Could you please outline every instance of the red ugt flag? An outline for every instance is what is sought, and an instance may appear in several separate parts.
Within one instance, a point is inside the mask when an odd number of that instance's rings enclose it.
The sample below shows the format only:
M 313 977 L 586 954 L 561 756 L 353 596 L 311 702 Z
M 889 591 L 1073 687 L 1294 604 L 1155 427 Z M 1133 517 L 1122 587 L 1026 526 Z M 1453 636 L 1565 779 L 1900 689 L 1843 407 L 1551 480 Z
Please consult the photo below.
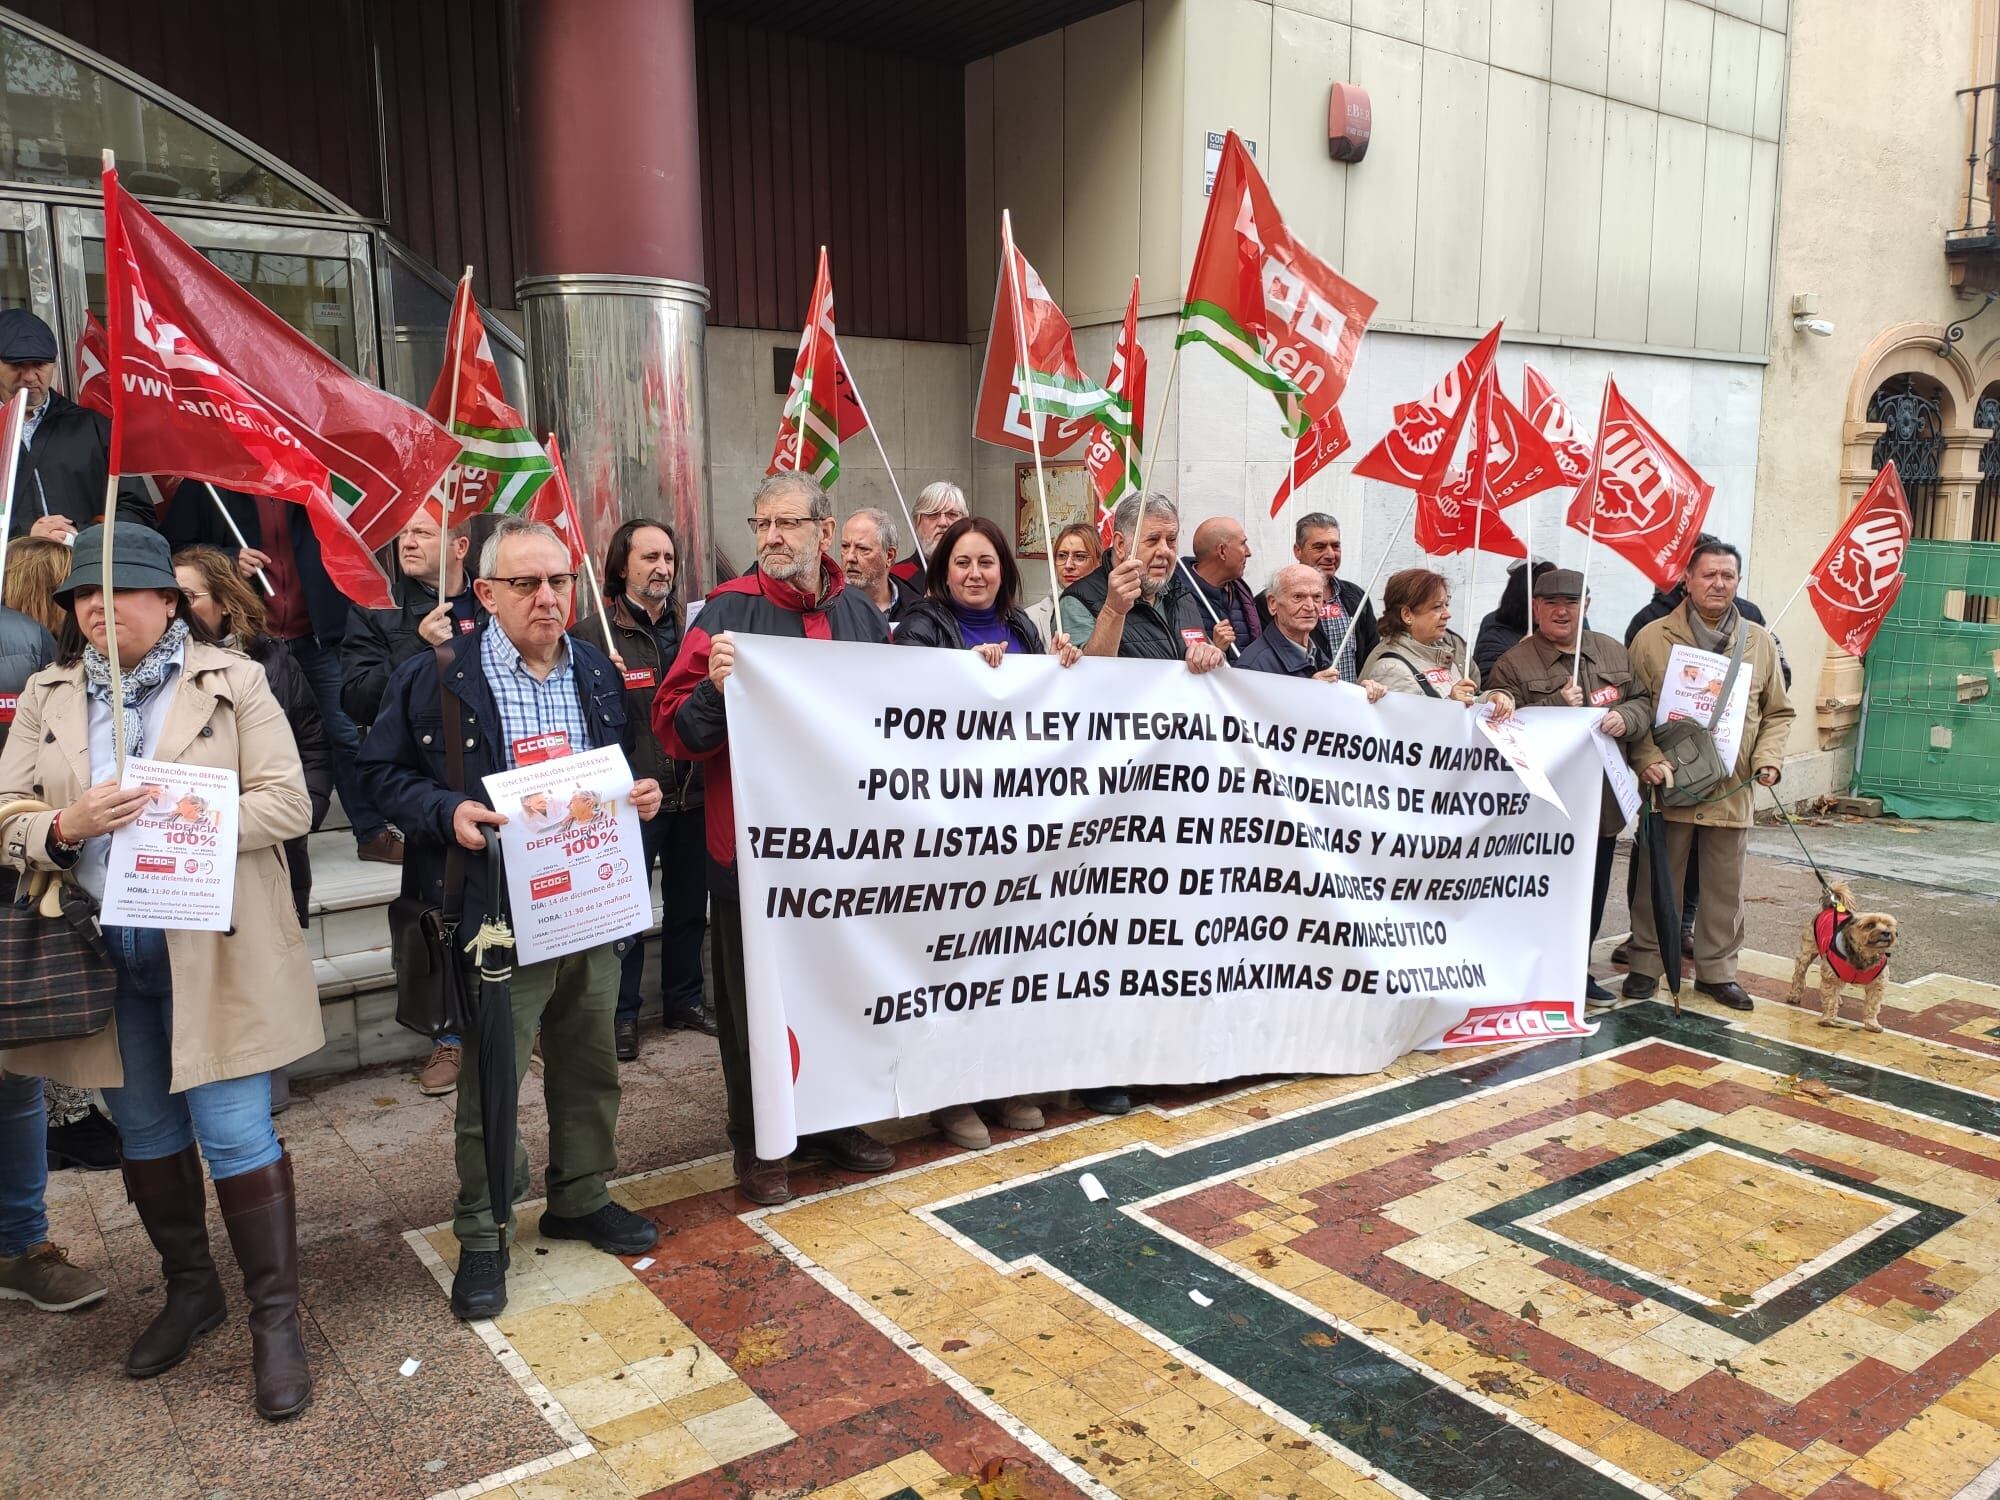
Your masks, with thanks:
M 1415 539 L 1421 549 L 1431 556 L 1448 556 L 1472 549 L 1525 559 L 1527 548 L 1501 517 L 1492 488 L 1493 474 L 1507 470 L 1512 456 L 1501 452 L 1495 433 L 1495 406 L 1499 397 L 1497 372 L 1490 364 L 1474 395 L 1474 440 L 1465 473 L 1440 491 L 1419 490 L 1415 518 Z
M 854 393 L 838 349 L 827 251 L 821 246 L 815 280 L 781 422 L 767 474 L 798 469 L 814 477 L 822 488 L 831 488 L 840 475 L 840 443 L 865 431 L 868 421 Z
M 111 414 L 109 466 L 112 474 L 159 472 L 190 477 L 306 505 L 329 578 L 350 598 L 369 607 L 391 607 L 394 599 L 367 543 L 352 528 L 331 494 L 335 478 L 290 414 L 245 378 L 239 356 L 251 352 L 250 364 L 269 369 L 260 320 L 278 324 L 292 342 L 305 342 L 126 194 L 108 165 L 103 175 L 106 258 L 106 366 Z M 342 370 L 342 382 L 366 391 Z M 410 510 L 422 499 L 421 491 L 410 496 Z
M 1590 470 L 1594 450 L 1591 437 L 1578 426 L 1570 409 L 1545 378 L 1531 366 L 1524 366 L 1524 403 L 1528 420 L 1552 450 L 1561 473 L 1560 486 L 1573 488 L 1584 481 Z
M 1352 444 L 1339 410 L 1333 409 L 1298 438 L 1290 465 L 1271 503 L 1271 515 L 1274 519 L 1295 491 L 1295 486 L 1301 485 L 1323 469 Z
M 1355 465 L 1354 475 L 1434 494 L 1443 487 L 1473 400 L 1493 362 L 1502 327 L 1498 323 L 1425 397 L 1395 406 L 1391 430 Z
M 1903 558 L 1914 527 L 1894 461 L 1889 461 L 1879 473 L 1845 524 L 1837 531 L 1811 572 L 1808 590 L 1811 602 L 1830 638 L 1852 656 L 1864 656 L 1904 584 Z
M 1566 524 L 1610 546 L 1662 589 L 1670 589 L 1683 573 L 1713 496 L 1713 490 L 1607 379 L 1592 469 L 1573 499 Z

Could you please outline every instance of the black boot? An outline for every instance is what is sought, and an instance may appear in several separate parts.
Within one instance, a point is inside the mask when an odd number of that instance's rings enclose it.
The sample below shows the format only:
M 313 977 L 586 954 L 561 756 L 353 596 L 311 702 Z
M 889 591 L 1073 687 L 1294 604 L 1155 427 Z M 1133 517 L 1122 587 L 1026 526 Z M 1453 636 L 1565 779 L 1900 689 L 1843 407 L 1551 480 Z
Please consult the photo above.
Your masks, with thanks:
M 83 1118 L 64 1125 L 47 1127 L 46 1146 L 48 1170 L 52 1172 L 72 1168 L 90 1171 L 108 1171 L 117 1169 L 121 1161 L 120 1138 L 113 1123 L 93 1107 Z
M 285 1154 L 266 1167 L 217 1182 L 216 1188 L 231 1242 L 241 1269 L 250 1306 L 256 1410 L 267 1420 L 278 1421 L 296 1415 L 311 1401 L 312 1386 L 301 1327 L 295 1203 L 291 1159 Z
M 197 1340 L 221 1324 L 227 1314 L 224 1293 L 211 1257 L 205 1219 L 206 1195 L 198 1149 L 191 1145 L 172 1157 L 140 1161 L 126 1160 L 121 1163 L 127 1193 L 161 1259 L 167 1304 L 132 1346 L 125 1360 L 125 1372 L 136 1378 L 154 1377 L 184 1360 Z

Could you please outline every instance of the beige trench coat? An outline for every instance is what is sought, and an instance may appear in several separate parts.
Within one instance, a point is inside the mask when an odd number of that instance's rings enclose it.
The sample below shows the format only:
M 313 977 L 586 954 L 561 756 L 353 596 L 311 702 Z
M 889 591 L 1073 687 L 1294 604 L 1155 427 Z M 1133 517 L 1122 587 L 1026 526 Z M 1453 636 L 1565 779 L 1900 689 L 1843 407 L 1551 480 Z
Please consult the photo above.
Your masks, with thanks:
M 1756 769 L 1767 766 L 1781 769 L 1795 712 L 1788 699 L 1776 645 L 1768 630 L 1745 620 L 1740 628 L 1749 631 L 1740 672 L 1750 676 L 1751 686 L 1736 766 L 1730 768 L 1731 780 L 1746 783 L 1721 800 L 1691 808 L 1668 808 L 1664 815 L 1668 821 L 1729 828 L 1748 828 L 1754 823 L 1754 784 L 1748 781 Z M 1646 625 L 1633 640 L 1629 653 L 1633 671 L 1657 705 L 1664 686 L 1668 662 L 1674 645 L 1698 646 L 1688 619 L 1689 605 L 1685 602 L 1674 611 Z M 1628 755 L 1635 772 L 1665 759 L 1653 741 L 1650 723 L 1645 734 L 1629 744 Z
M 240 826 L 231 931 L 168 931 L 166 937 L 173 992 L 171 1091 L 272 1070 L 317 1050 L 324 1041 L 314 977 L 294 908 L 281 844 L 310 830 L 310 807 L 294 737 L 259 665 L 231 651 L 190 641 L 158 743 L 148 758 L 233 770 L 239 774 Z M 0 765 L 0 803 L 31 797 L 59 810 L 73 803 L 90 784 L 83 668 L 47 667 L 27 681 Z M 116 1086 L 123 1081 L 114 1023 L 93 1037 L 12 1049 L 0 1055 L 5 1070 L 88 1087 Z M 46 849 L 52 813 L 19 814 L 0 823 L 0 859 L 15 869 L 55 869 Z

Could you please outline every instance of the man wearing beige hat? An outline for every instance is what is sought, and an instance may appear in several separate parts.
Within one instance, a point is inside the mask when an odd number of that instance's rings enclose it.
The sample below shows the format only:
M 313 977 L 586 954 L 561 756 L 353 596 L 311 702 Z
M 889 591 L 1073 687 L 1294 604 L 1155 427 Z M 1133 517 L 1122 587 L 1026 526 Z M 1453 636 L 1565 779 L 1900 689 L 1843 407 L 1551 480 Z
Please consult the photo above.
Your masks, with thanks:
M 1585 706 L 1603 710 L 1596 728 L 1620 743 L 1642 736 L 1652 720 L 1652 693 L 1636 676 L 1624 647 L 1615 638 L 1583 628 L 1587 601 L 1580 572 L 1554 568 L 1535 579 L 1532 606 L 1535 631 L 1500 657 L 1489 676 L 1488 687 L 1511 694 L 1517 706 Z M 1607 779 L 1603 789 L 1592 894 L 1590 940 L 1595 943 L 1604 910 L 1617 836 L 1626 821 Z M 1586 975 L 1586 1000 L 1592 1004 L 1610 1004 L 1612 993 Z

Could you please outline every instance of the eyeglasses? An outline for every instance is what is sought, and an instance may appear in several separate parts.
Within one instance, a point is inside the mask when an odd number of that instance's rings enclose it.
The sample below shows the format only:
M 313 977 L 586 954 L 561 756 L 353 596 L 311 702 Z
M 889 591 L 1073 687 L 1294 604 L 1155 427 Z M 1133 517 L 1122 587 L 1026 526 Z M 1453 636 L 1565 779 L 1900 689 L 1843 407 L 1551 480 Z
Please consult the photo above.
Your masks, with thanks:
M 795 533 L 801 529 L 817 524 L 811 516 L 749 517 L 747 524 L 753 537 L 760 538 L 768 531 L 775 532 Z
M 574 571 L 545 575 L 525 575 L 497 577 L 489 581 L 495 584 L 504 585 L 520 598 L 531 598 L 546 586 L 559 595 L 566 594 L 574 588 L 578 576 Z

